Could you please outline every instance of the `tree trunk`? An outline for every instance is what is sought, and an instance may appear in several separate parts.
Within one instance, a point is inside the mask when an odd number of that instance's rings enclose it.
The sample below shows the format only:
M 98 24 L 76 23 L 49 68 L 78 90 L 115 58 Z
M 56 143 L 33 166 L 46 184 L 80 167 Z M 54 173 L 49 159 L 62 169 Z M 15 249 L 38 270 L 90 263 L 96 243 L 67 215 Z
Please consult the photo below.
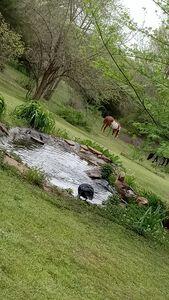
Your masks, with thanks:
M 38 85 L 33 96 L 34 101 L 35 100 L 39 100 L 42 96 L 44 92 L 44 91 L 47 87 L 47 84 L 48 74 L 45 73 L 40 83 L 40 85 Z
M 54 76 L 57 72 L 59 68 L 53 71 L 53 66 L 51 63 L 48 68 L 44 73 L 40 83 L 37 87 L 34 94 L 33 99 L 38 100 L 41 98 L 42 98 L 43 95 L 48 88 L 49 85 L 53 83 L 55 76 Z
M 56 79 L 54 83 L 53 83 L 48 87 L 44 93 L 44 96 L 43 96 L 45 100 L 49 101 L 52 97 L 58 85 L 62 78 L 61 75 L 60 77 Z

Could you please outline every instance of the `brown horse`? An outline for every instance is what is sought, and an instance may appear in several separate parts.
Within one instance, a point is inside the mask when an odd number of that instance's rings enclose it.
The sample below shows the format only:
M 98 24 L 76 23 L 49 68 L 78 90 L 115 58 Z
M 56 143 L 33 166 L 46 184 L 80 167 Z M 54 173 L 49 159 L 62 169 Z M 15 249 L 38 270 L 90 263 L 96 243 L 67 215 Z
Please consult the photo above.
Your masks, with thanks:
M 112 128 L 113 132 L 112 131 L 113 136 L 115 133 L 115 138 L 118 137 L 119 133 L 121 129 L 121 127 L 119 123 L 111 116 L 106 116 L 103 121 L 103 124 L 101 130 L 102 131 L 104 132 L 108 126 L 109 127 Z

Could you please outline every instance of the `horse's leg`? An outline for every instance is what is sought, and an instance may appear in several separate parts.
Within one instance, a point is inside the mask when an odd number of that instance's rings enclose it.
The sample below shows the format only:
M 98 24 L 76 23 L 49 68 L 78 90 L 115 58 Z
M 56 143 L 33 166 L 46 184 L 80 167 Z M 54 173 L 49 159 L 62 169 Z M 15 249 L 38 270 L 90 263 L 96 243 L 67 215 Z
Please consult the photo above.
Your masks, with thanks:
M 103 124 L 101 128 L 101 132 L 102 132 L 105 124 L 104 125 L 104 121 Z
M 103 129 L 103 132 L 105 132 L 105 131 L 108 126 L 108 124 L 106 123 Z
M 109 125 L 109 130 L 107 135 L 108 137 L 111 131 L 111 127 Z
M 117 129 L 115 132 L 115 138 L 117 138 L 119 134 L 119 130 Z

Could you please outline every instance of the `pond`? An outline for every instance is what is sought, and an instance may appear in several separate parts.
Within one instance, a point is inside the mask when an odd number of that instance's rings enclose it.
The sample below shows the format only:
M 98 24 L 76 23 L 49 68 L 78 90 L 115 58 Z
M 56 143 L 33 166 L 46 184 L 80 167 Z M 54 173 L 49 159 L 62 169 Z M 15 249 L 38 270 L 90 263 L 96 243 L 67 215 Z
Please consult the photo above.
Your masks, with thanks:
M 107 182 L 101 179 L 93 180 L 88 176 L 86 172 L 95 168 L 89 162 L 79 157 L 79 155 L 72 151 L 70 146 L 66 145 L 65 142 L 60 139 L 52 138 L 45 135 L 46 141 L 44 145 L 39 144 L 29 140 L 29 144 L 23 140 L 24 133 L 20 134 L 20 141 L 17 135 L 17 144 L 16 141 L 16 134 L 13 133 L 18 132 L 14 129 L 10 131 L 9 137 L 0 138 L 0 147 L 11 152 L 11 151 L 19 156 L 25 164 L 26 163 L 29 167 L 36 167 L 42 170 L 47 176 L 48 180 L 50 184 L 64 189 L 72 189 L 74 197 L 78 195 L 78 186 L 83 183 L 88 183 L 93 187 L 95 192 L 94 197 L 91 203 L 100 204 L 108 198 L 111 194 L 107 187 Z

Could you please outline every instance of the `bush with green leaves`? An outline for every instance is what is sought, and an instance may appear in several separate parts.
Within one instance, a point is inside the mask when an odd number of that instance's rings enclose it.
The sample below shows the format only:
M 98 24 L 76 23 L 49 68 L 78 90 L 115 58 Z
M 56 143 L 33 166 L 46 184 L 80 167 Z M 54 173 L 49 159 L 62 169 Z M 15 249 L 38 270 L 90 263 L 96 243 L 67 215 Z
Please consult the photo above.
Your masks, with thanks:
M 54 129 L 55 123 L 54 119 L 50 112 L 44 109 L 38 102 L 32 101 L 31 102 L 19 106 L 15 108 L 14 114 L 15 114 L 17 118 L 25 120 L 31 127 L 37 130 L 39 130 L 43 132 L 49 133 Z
M 36 168 L 32 168 L 28 170 L 25 175 L 27 180 L 31 183 L 40 187 L 42 187 L 45 181 L 45 175 L 40 169 Z
M 113 173 L 109 176 L 108 180 L 109 184 L 114 187 L 116 179 L 117 179 L 117 175 L 114 173 Z
M 113 171 L 113 168 L 111 164 L 104 164 L 101 168 L 101 172 L 102 178 L 108 180 L 109 182 L 109 178 Z
M 14 60 L 10 61 L 9 65 L 26 76 L 29 76 L 30 75 L 27 69 L 24 64 L 24 63 L 21 62 L 16 59 L 12 59 Z
M 0 118 L 5 111 L 6 106 L 5 103 L 4 97 L 0 94 Z
M 84 113 L 73 108 L 69 106 L 68 107 L 64 106 L 59 106 L 57 110 L 57 114 L 60 116 L 68 122 L 73 125 L 82 127 L 88 131 L 90 131 L 90 126 L 88 125 L 88 121 L 85 114 Z

